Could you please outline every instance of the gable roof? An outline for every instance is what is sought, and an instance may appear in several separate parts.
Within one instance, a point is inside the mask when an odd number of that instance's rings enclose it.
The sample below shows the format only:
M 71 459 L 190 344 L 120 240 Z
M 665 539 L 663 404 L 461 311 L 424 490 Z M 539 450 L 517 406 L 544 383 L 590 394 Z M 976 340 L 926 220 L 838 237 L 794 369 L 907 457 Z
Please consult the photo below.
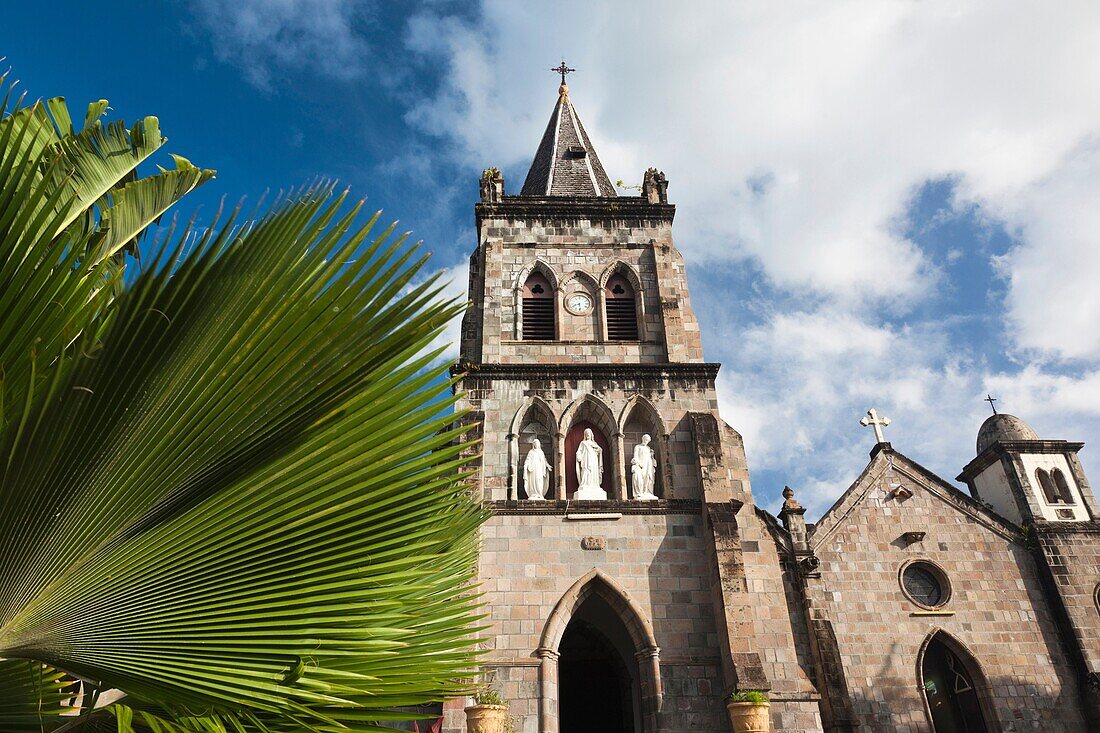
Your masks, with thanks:
M 989 507 L 947 482 L 915 461 L 892 449 L 889 443 L 877 445 L 872 452 L 871 460 L 857 479 L 823 515 L 814 526 L 808 539 L 812 550 L 818 548 L 843 524 L 846 517 L 865 500 L 877 483 L 877 479 L 891 466 L 897 472 L 925 489 L 928 493 L 992 531 L 1011 541 L 1022 542 L 1021 528 L 1011 521 L 999 515 Z
M 520 196 L 616 197 L 616 193 L 569 98 L 567 85 L 562 84 L 559 90 L 559 96 L 520 193 Z

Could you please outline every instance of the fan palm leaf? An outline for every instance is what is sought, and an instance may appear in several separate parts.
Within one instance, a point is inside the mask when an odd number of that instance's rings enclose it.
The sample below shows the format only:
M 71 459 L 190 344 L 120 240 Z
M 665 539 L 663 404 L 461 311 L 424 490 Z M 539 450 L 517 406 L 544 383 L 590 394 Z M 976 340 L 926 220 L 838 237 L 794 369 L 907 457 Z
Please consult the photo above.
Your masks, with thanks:
M 461 306 L 441 300 L 434 279 L 417 280 L 426 258 L 389 229 L 372 236 L 375 222 L 324 185 L 284 199 L 259 221 L 166 233 L 142 272 L 123 288 L 122 257 L 174 202 L 214 175 L 174 155 L 176 168 L 140 178 L 136 169 L 165 142 L 153 117 L 131 128 L 101 121 L 107 102 L 92 103 L 78 132 L 62 98 L 26 105 L 3 98 L 0 125 L 0 730 L 238 731 L 365 730 L 410 715 L 397 709 L 461 693 L 474 670 L 478 598 L 471 592 L 482 508 L 465 490 L 450 385 L 430 345 Z M 98 690 L 122 691 L 124 700 L 97 708 Z M 61 716 L 79 699 L 81 718 Z
M 60 97 L 23 106 L 21 98 L 10 104 L 11 86 L 0 104 L 0 314 L 0 427 L 19 416 L 26 390 L 34 387 L 33 372 L 41 382 L 53 369 L 66 366 L 61 354 L 86 328 L 102 326 L 108 304 L 122 285 L 120 251 L 133 247 L 145 231 L 176 201 L 215 175 L 213 171 L 200 169 L 175 155 L 176 168 L 142 178 L 137 176 L 137 167 L 164 144 L 157 119 L 149 116 L 129 130 L 120 122 L 102 123 L 107 104 L 102 100 L 89 105 L 82 130 L 74 130 L 66 102 Z M 4 87 L 6 75 L 0 75 L 0 87 Z
M 208 715 L 253 730 L 367 730 L 400 714 L 393 709 L 458 694 L 473 673 L 477 597 L 471 594 L 482 510 L 463 485 L 452 397 L 435 353 L 424 351 L 462 307 L 441 300 L 434 279 L 411 287 L 426 259 L 389 229 L 369 239 L 377 215 L 365 223 L 328 186 L 291 197 L 254 225 L 211 227 L 199 238 L 186 230 L 114 301 L 112 321 L 101 336 L 87 331 L 71 346 L 71 368 L 56 371 L 0 439 L 0 657 L 32 659 L 128 694 L 140 724 Z

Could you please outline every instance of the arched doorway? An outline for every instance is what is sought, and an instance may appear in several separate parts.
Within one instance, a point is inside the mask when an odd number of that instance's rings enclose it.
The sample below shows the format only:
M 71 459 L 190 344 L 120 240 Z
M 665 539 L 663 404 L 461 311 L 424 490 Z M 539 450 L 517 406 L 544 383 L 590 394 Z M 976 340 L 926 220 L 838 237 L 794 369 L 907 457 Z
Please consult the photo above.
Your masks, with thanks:
M 559 702 L 560 730 L 565 733 L 639 733 L 640 691 L 638 666 L 629 636 L 621 621 L 607 603 L 598 596 L 590 596 L 573 616 L 562 638 L 559 648 Z
M 540 730 L 544 733 L 578 733 L 610 731 L 614 733 L 656 733 L 663 696 L 660 672 L 659 655 L 651 624 L 635 601 L 607 575 L 598 569 L 594 569 L 569 587 L 548 617 L 536 655 L 540 660 Z
M 925 697 L 935 733 L 989 733 L 981 700 L 982 680 L 976 664 L 962 648 L 953 643 L 940 632 L 930 638 L 924 650 L 921 667 Z

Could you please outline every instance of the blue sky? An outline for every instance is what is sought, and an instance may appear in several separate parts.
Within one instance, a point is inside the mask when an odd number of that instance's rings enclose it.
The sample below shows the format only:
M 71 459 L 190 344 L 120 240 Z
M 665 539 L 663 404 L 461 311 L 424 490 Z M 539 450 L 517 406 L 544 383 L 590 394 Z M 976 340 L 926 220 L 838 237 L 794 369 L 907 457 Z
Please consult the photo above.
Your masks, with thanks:
M 480 169 L 502 167 L 509 192 L 517 192 L 555 99 L 557 80 L 548 70 L 563 56 L 577 71 L 570 79 L 572 97 L 611 177 L 637 183 L 650 164 L 666 171 L 707 358 L 724 363 L 719 384 L 723 417 L 745 436 L 757 501 L 775 510 L 785 483 L 817 514 L 856 478 L 874 441 L 857 419 L 872 404 L 895 421 L 886 432 L 896 448 L 950 480 L 973 455 L 973 437 L 988 411 L 986 392 L 1049 438 L 1100 441 L 1100 101 L 1100 5 L 1084 2 L 1042 7 L 1009 3 L 705 3 L 463 2 L 387 3 L 345 0 L 118 2 L 90 7 L 21 4 L 7 11 L 0 52 L 31 96 L 64 95 L 78 108 L 90 99 L 109 98 L 116 117 L 159 116 L 171 150 L 218 171 L 218 179 L 190 197 L 179 211 L 210 217 L 224 196 L 230 203 L 324 178 L 337 178 L 425 242 L 464 296 L 466 258 L 475 244 L 472 212 Z M 1089 445 L 1081 456 L 1096 483 L 1100 466 Z

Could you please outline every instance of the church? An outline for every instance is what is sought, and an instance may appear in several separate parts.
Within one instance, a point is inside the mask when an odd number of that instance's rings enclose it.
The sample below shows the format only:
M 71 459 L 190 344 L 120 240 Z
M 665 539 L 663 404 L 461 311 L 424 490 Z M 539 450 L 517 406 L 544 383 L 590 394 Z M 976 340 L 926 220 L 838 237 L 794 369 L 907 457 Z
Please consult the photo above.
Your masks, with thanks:
M 996 413 L 977 429 L 975 457 L 951 483 L 893 448 L 882 429 L 889 421 L 871 410 L 864 421 L 876 437 L 865 469 L 817 523 L 807 523 L 795 492 L 788 488 L 778 517 L 755 505 L 742 436 L 719 417 L 715 383 L 720 364 L 705 362 L 682 256 L 675 246 L 667 177 L 654 167 L 645 172 L 639 195 L 617 195 L 570 98 L 563 65 L 558 97 L 519 194 L 508 194 L 500 171 L 486 169 L 475 208 L 477 245 L 469 260 L 469 308 L 463 320 L 459 361 L 453 366 L 473 469 L 469 482 L 491 514 L 482 530 L 479 578 L 486 609 L 483 663 L 492 685 L 509 706 L 518 733 L 674 733 L 731 731 L 725 703 L 733 691 L 766 692 L 772 732 L 822 731 L 979 732 L 1100 730 L 1100 510 L 1077 456 L 1083 443 L 1040 437 L 1020 418 Z M 465 731 L 464 702 L 445 704 L 444 731 Z

